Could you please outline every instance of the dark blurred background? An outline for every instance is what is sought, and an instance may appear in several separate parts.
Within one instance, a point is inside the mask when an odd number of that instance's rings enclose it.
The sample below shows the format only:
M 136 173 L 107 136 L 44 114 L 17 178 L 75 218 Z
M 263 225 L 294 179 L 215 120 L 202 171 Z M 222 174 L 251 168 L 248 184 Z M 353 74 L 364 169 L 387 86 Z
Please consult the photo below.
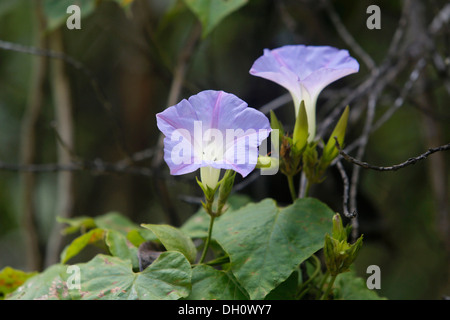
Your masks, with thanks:
M 72 238 L 61 236 L 55 217 L 97 216 L 112 211 L 120 212 L 136 223 L 168 223 L 179 226 L 198 209 L 201 192 L 194 180 L 195 174 L 172 178 L 160 156 L 160 134 L 156 126 L 155 114 L 170 105 L 206 89 L 222 90 L 233 93 L 255 108 L 265 111 L 272 107 L 287 128 L 292 128 L 293 108 L 285 89 L 269 81 L 248 75 L 251 65 L 266 49 L 289 44 L 328 45 L 347 50 L 360 62 L 361 70 L 328 86 L 320 96 L 317 106 L 319 130 L 327 138 L 339 114 L 332 112 L 349 102 L 351 111 L 346 140 L 349 154 L 378 166 L 393 165 L 449 142 L 450 47 L 449 28 L 450 7 L 447 1 L 276 0 L 250 0 L 222 20 L 206 37 L 202 37 L 197 17 L 180 1 L 158 0 L 134 0 L 128 5 L 122 0 L 37 1 L 31 0 L 0 0 L 0 77 L 0 269 L 7 266 L 25 270 L 40 270 L 58 261 L 60 249 Z M 381 295 L 391 299 L 439 299 L 450 295 L 449 152 L 438 152 L 412 166 L 396 171 L 382 172 L 360 169 L 345 161 L 340 161 L 350 181 L 349 207 L 358 213 L 358 233 L 364 234 L 364 245 L 356 264 L 357 273 L 366 279 L 366 268 L 373 263 L 381 268 Z M 255 202 L 271 196 L 281 204 L 289 203 L 287 184 L 283 175 L 257 177 L 255 173 L 244 180 L 237 178 L 236 192 L 247 195 Z M 342 212 L 343 179 L 335 166 L 327 172 L 327 180 L 311 189 L 311 195 L 325 202 L 335 211 Z M 69 30 L 65 24 L 67 4 L 79 4 L 86 14 L 81 18 L 81 30 Z M 381 29 L 369 29 L 365 24 L 371 14 L 366 11 L 369 5 L 378 5 L 381 13 Z M 53 58 L 49 52 L 65 53 Z

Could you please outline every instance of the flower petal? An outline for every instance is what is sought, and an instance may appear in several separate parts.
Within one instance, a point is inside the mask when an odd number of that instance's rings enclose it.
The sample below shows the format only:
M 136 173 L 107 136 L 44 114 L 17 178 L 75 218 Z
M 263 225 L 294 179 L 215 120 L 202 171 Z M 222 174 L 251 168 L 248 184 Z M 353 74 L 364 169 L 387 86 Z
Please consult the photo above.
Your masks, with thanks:
M 256 60 L 250 70 L 250 74 L 273 81 L 284 87 L 297 97 L 301 97 L 299 82 L 302 84 L 312 97 L 317 96 L 321 90 L 331 83 L 343 77 L 352 73 L 358 72 L 359 68 L 358 62 L 350 56 L 347 50 L 341 50 L 328 46 L 287 45 L 282 47 L 271 50 L 265 49 L 263 55 Z
M 164 158 L 169 167 L 172 175 L 183 174 L 194 171 L 200 167 L 208 166 L 219 169 L 233 169 L 245 177 L 256 166 L 258 154 L 258 147 L 261 143 L 270 133 L 270 124 L 266 116 L 255 109 L 249 107 L 245 102 L 234 95 L 221 91 L 206 90 L 190 97 L 156 115 L 158 127 L 165 136 L 164 143 Z

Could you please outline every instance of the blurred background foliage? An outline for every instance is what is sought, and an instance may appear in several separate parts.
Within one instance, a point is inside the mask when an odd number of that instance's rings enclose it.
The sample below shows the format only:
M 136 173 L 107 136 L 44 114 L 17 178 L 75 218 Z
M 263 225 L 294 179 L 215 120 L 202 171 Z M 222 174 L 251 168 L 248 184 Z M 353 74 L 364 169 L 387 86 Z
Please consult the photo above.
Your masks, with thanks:
M 333 1 L 271 0 L 223 1 L 231 6 L 227 15 L 221 16 L 212 7 L 201 28 L 193 6 L 196 1 L 166 0 L 102 1 L 0 0 L 0 41 L 62 52 L 80 62 L 88 72 L 56 59 L 10 50 L 0 50 L 0 163 L 12 165 L 0 169 L 0 269 L 6 266 L 24 270 L 41 270 L 58 259 L 59 250 L 71 239 L 60 236 L 55 216 L 96 216 L 112 211 L 120 212 L 137 223 L 168 223 L 178 226 L 198 209 L 201 192 L 193 180 L 194 174 L 181 177 L 171 177 L 164 163 L 158 162 L 159 133 L 154 115 L 169 105 L 205 89 L 223 90 L 235 94 L 258 109 L 286 94 L 284 89 L 266 80 L 250 76 L 248 72 L 254 60 L 262 54 L 264 48 L 273 48 L 288 44 L 328 45 L 347 49 L 361 64 L 361 72 L 340 80 L 325 89 L 318 102 L 319 121 L 329 115 L 332 109 L 373 72 L 337 29 L 329 12 L 338 16 L 343 26 L 378 67 L 385 61 L 394 34 L 400 24 L 402 44 L 392 55 L 394 62 L 389 70 L 403 66 L 391 81 L 378 93 L 374 117 L 376 121 L 398 103 L 399 107 L 382 126 L 370 134 L 362 160 L 382 167 L 399 163 L 426 150 L 449 142 L 449 47 L 448 9 L 447 22 L 432 38 L 420 29 L 427 28 L 447 3 L 443 1 L 385 1 L 337 0 Z M 366 268 L 373 264 L 381 267 L 381 295 L 391 299 L 439 299 L 450 294 L 449 202 L 449 153 L 440 152 L 417 164 L 395 172 L 361 171 L 356 195 L 359 230 L 364 236 L 364 244 L 356 264 L 356 272 L 366 279 Z M 31 164 L 55 164 L 62 160 L 117 164 L 133 158 L 134 174 L 121 172 L 107 173 L 96 170 L 82 170 L 27 173 L 18 166 L 25 162 L 26 140 L 35 144 Z M 287 184 L 281 175 L 236 180 L 239 193 L 246 194 L 255 201 L 271 196 L 282 204 L 290 202 Z M 312 194 L 338 212 L 342 212 L 342 179 L 336 168 L 330 168 L 327 181 L 312 189 Z M 369 104 L 367 94 L 361 94 L 351 101 L 347 145 L 361 137 Z M 69 30 L 64 23 L 69 14 L 64 11 L 69 4 L 78 4 L 82 10 L 81 30 Z M 287 127 L 292 126 L 293 110 L 290 100 L 285 98 L 283 103 L 275 103 L 277 116 Z M 366 8 L 373 3 L 381 8 L 381 29 L 368 30 Z M 28 121 L 31 107 L 37 98 L 41 103 L 32 126 Z M 426 62 L 417 80 L 410 77 L 421 57 Z M 61 118 L 61 100 L 69 104 L 69 116 Z M 410 79 L 415 80 L 400 102 L 401 93 Z M 350 178 L 354 165 L 343 163 Z M 142 168 L 155 171 L 151 176 L 144 174 Z M 436 59 L 440 57 L 445 65 L 439 69 Z M 65 140 L 64 132 L 68 128 L 70 142 Z M 92 85 L 95 78 L 99 85 L 99 91 Z M 50 247 L 58 242 L 57 250 Z M 39 81 L 39 67 L 43 73 Z

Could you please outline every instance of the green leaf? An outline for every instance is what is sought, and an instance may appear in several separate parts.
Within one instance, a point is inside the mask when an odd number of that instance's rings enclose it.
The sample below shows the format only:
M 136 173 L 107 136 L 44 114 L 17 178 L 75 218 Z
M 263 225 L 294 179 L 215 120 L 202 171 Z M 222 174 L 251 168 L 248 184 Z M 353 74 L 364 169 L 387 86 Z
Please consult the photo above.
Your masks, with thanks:
M 246 4 L 249 0 L 184 0 L 187 6 L 188 6 L 201 22 L 203 30 L 202 32 L 202 36 L 205 37 L 227 16 L 241 7 Z
M 67 13 L 67 8 L 71 5 L 77 5 L 80 9 L 80 18 L 82 19 L 87 17 L 95 11 L 97 7 L 102 1 L 96 0 L 44 0 L 44 12 L 47 18 L 48 28 L 49 31 L 54 30 L 64 25 L 69 17 L 70 17 L 70 13 Z M 126 10 L 129 10 L 131 4 L 134 0 L 112 0 Z
M 64 263 L 78 254 L 89 244 L 95 244 L 101 241 L 105 241 L 101 244 L 106 244 L 111 253 L 124 259 L 131 259 L 134 266 L 138 266 L 136 255 L 138 245 L 133 246 L 135 242 L 139 241 L 138 235 L 146 240 L 144 236 L 146 236 L 141 228 L 119 213 L 115 212 L 109 212 L 107 214 L 93 218 L 89 217 L 80 217 L 68 219 L 59 218 L 58 222 L 68 223 L 70 226 L 65 229 L 64 233 L 72 233 L 78 231 L 85 232 L 88 228 L 90 230 L 76 238 L 73 242 L 66 247 L 61 254 L 61 262 Z M 129 235 L 133 241 L 128 240 Z M 148 234 L 151 231 L 145 230 Z
M 203 208 L 202 208 L 193 215 L 182 225 L 180 229 L 187 235 L 192 238 L 206 238 L 210 221 L 210 217 Z M 229 197 L 227 202 L 228 207 L 227 214 L 232 211 L 240 208 L 249 203 L 250 203 L 251 199 L 246 195 L 234 194 Z M 217 218 L 216 222 L 217 221 L 221 218 Z
M 197 254 L 197 250 L 194 244 L 190 238 L 179 229 L 176 228 L 169 225 L 147 224 L 142 224 L 142 228 L 143 227 L 152 231 L 168 251 L 176 251 L 180 252 L 185 255 L 188 260 L 192 263 L 194 263 Z
M 67 282 L 72 274 L 67 272 L 68 266 L 60 264 L 51 266 L 42 273 L 29 279 L 7 298 L 13 300 L 19 299 L 24 300 L 57 300 L 80 299 L 123 300 L 178 299 L 189 296 L 191 285 L 191 277 L 192 273 L 190 264 L 182 254 L 177 252 L 164 252 L 152 265 L 142 272 L 134 273 L 130 262 L 119 258 L 99 254 L 88 263 L 78 264 L 81 289 L 68 289 Z
M 139 247 L 143 242 L 148 241 L 152 241 L 157 240 L 157 238 L 150 230 L 139 228 L 141 229 L 134 229 L 129 232 L 126 237 L 128 241 L 130 241 L 135 247 Z
M 125 236 L 117 231 L 113 230 L 107 230 L 105 238 L 106 245 L 108 246 L 109 250 L 112 255 L 120 258 L 123 260 L 127 260 L 131 261 L 134 269 L 139 269 L 139 263 L 137 254 L 138 248 L 133 245 Z
M 95 243 L 104 239 L 105 231 L 99 228 L 95 228 L 84 234 L 78 237 L 73 241 L 65 248 L 61 254 L 61 263 L 65 263 L 71 258 L 75 256 L 83 250 L 87 245 Z
M 357 277 L 353 271 L 349 271 L 351 272 L 342 273 L 337 276 L 334 286 L 334 299 L 355 300 L 380 300 L 385 298 L 380 297 L 376 291 L 368 289 L 366 283 L 363 278 Z
M 273 110 L 270 110 L 270 124 L 272 129 L 275 130 L 279 130 L 279 134 L 280 138 L 285 134 L 284 128 L 282 124 L 278 119 L 276 116 L 276 115 Z
M 191 286 L 191 277 L 192 273 L 190 264 L 182 254 L 177 252 L 163 252 L 158 259 L 142 272 L 134 273 L 131 265 L 129 261 L 125 261 L 118 258 L 104 255 L 98 255 L 93 259 L 87 263 L 79 264 L 81 277 L 81 290 L 74 289 L 69 291 L 73 299 L 94 300 L 92 299 L 107 300 L 175 300 L 189 295 Z
M 295 300 L 298 287 L 299 279 L 299 274 L 296 269 L 287 279 L 269 293 L 265 298 L 265 300 Z
M 238 210 L 227 213 L 216 222 L 213 231 L 213 236 L 227 253 L 231 262 L 231 270 L 237 279 L 250 295 L 251 299 L 262 299 L 272 290 L 289 277 L 301 262 L 305 260 L 322 247 L 325 233 L 331 229 L 331 218 L 334 212 L 315 198 L 298 199 L 294 204 L 284 208 L 278 207 L 273 199 L 267 199 L 255 204 L 250 204 Z
M 65 218 L 57 216 L 56 218 L 57 222 L 61 223 L 65 223 L 69 225 L 69 226 L 64 229 L 63 230 L 63 234 L 71 234 L 80 231 L 84 232 L 88 230 L 96 227 L 95 221 L 93 218 L 84 216 L 72 218 Z
M 123 215 L 117 212 L 111 212 L 94 218 L 95 223 L 98 228 L 106 229 L 110 229 L 118 231 L 125 235 L 129 233 L 132 229 L 139 229 L 139 226 L 133 222 Z
M 235 278 L 232 273 L 228 271 L 218 270 L 212 267 L 205 265 L 200 265 L 193 268 L 192 279 L 192 289 L 191 294 L 186 298 L 190 300 L 248 300 L 248 295 Z
M 38 272 L 26 272 L 19 270 L 14 269 L 10 267 L 4 267 L 0 272 L 0 301 L 8 294 L 14 291 L 19 287 L 29 278 L 35 276 Z
M 105 214 L 98 216 L 94 218 L 85 216 L 83 216 L 72 218 L 66 218 L 58 217 L 56 218 L 58 222 L 70 225 L 63 230 L 64 234 L 69 234 L 74 233 L 79 231 L 84 232 L 90 229 L 96 228 L 96 227 L 104 229 L 111 229 L 119 231 L 124 234 L 126 234 L 135 229 L 140 229 L 138 225 L 134 223 L 126 217 L 121 214 L 117 212 L 109 212 Z
M 334 129 L 330 136 L 328 141 L 324 148 L 323 153 L 323 160 L 325 163 L 330 162 L 339 154 L 339 150 L 336 146 L 336 141 L 335 136 L 337 139 L 341 150 L 343 147 L 345 135 L 349 114 L 349 106 L 347 106 L 344 111 Z
M 184 233 L 192 238 L 205 238 L 207 235 L 210 217 L 202 207 L 184 223 L 180 228 Z
M 70 299 L 66 282 L 61 278 L 61 274 L 67 273 L 67 266 L 60 264 L 56 264 L 46 269 L 44 272 L 29 279 L 15 291 L 6 298 L 9 300 L 66 300 Z

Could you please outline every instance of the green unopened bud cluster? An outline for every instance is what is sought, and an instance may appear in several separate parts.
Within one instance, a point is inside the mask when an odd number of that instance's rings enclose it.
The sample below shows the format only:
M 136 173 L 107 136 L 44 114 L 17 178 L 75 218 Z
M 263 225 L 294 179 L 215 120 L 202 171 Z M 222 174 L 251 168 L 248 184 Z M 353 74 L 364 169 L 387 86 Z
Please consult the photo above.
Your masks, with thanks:
M 280 133 L 279 137 L 279 141 L 271 142 L 280 144 L 280 169 L 283 174 L 291 177 L 303 170 L 310 184 L 315 183 L 319 183 L 323 181 L 325 172 L 332 162 L 339 155 L 339 150 L 336 144 L 336 139 L 340 148 L 343 146 L 349 113 L 349 106 L 346 107 L 337 124 L 331 134 L 326 144 L 324 143 L 323 150 L 319 153 L 318 149 L 319 141 L 314 141 L 308 142 L 309 135 L 308 128 L 307 113 L 303 100 L 300 105 L 299 112 L 297 116 L 292 136 L 287 135 L 282 125 L 271 110 L 271 125 L 272 129 L 278 129 Z
M 354 262 L 361 247 L 363 236 L 362 236 L 355 242 L 351 245 L 347 240 L 350 230 L 350 226 L 343 228 L 342 220 L 339 214 L 333 216 L 333 226 L 332 235 L 327 234 L 325 237 L 324 252 L 325 262 L 329 273 L 333 276 L 349 271 L 350 266 Z

